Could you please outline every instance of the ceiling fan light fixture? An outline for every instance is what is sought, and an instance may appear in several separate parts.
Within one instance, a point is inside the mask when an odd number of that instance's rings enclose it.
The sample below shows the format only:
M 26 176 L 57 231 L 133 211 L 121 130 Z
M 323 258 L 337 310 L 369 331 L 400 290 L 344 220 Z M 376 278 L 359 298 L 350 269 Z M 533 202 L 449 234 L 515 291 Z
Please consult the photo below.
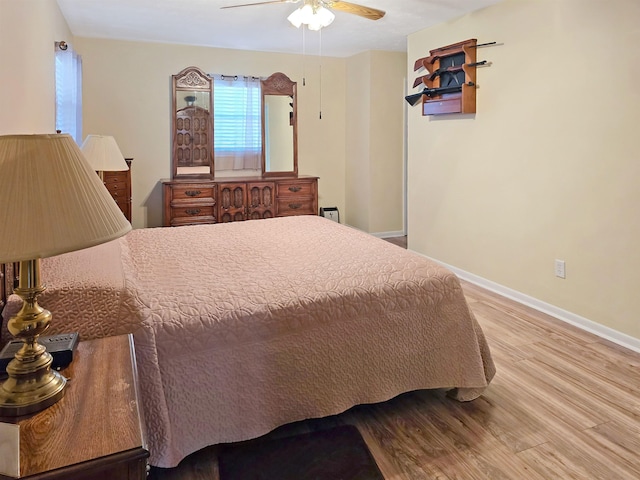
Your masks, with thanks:
M 302 15 L 301 10 L 302 9 L 298 8 L 287 17 L 287 19 L 291 24 L 297 28 L 299 28 L 302 24 Z
M 304 6 L 295 10 L 288 18 L 289 22 L 297 28 L 304 24 L 307 25 L 310 30 L 314 30 L 316 31 L 331 24 L 335 18 L 335 15 L 325 7 L 321 6 L 314 9 L 310 4 L 305 4 Z
M 335 14 L 334 14 L 328 9 L 324 7 L 319 7 L 316 11 L 314 17 L 314 23 L 317 23 L 319 25 L 318 29 L 329 26 L 333 22 L 335 18 Z M 310 27 L 311 29 L 311 22 Z

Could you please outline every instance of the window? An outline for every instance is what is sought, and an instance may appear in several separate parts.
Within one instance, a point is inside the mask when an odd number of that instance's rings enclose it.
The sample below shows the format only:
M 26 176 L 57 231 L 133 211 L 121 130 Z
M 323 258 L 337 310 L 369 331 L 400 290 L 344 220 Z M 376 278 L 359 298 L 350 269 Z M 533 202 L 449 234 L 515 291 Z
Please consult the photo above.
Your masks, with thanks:
M 258 78 L 237 76 L 215 75 L 213 91 L 214 105 L 214 151 L 217 170 L 260 169 L 262 147 L 260 82 Z
M 67 43 L 67 47 L 64 51 L 56 47 L 55 64 L 56 113 L 56 129 L 64 133 L 69 133 L 79 145 L 82 143 L 82 59 Z

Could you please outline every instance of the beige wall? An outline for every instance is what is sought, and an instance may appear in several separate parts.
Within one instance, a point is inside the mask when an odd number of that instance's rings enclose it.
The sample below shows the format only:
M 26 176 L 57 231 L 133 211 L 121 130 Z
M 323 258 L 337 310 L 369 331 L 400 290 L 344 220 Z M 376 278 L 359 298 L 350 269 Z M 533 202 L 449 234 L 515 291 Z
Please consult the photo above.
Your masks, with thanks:
M 366 52 L 349 58 L 347 62 L 347 91 L 346 95 L 347 107 L 347 118 L 346 125 L 348 138 L 345 162 L 346 178 L 345 196 L 346 202 L 349 207 L 348 211 L 342 213 L 341 221 L 364 231 L 369 231 L 371 187 L 369 180 L 371 167 L 369 160 L 371 153 L 369 126 L 369 120 L 371 113 L 371 52 Z
M 428 50 L 474 37 L 480 42 L 499 41 L 500 46 L 478 49 L 478 59 L 493 61 L 491 67 L 478 69 L 477 115 L 422 117 L 418 106 L 410 109 L 408 123 L 408 215 L 409 247 L 441 261 L 629 335 L 640 339 L 640 295 L 636 292 L 640 283 L 640 200 L 637 120 L 640 104 L 637 81 L 640 76 L 639 34 L 640 4 L 637 0 L 592 1 L 576 0 L 510 0 L 408 37 L 408 84 L 418 75 L 411 70 L 414 60 L 428 54 Z M 566 260 L 567 279 L 554 277 L 554 259 Z
M 371 74 L 371 112 L 370 119 L 371 157 L 370 181 L 372 195 L 371 200 L 372 208 L 370 212 L 369 233 L 393 232 L 400 232 L 404 230 L 403 208 L 404 200 L 403 196 L 404 142 L 405 121 L 404 114 L 404 84 L 406 80 L 404 68 L 407 61 L 407 53 L 373 51 L 372 55 Z
M 186 67 L 194 65 L 209 73 L 267 76 L 277 71 L 283 72 L 298 83 L 299 161 L 299 174 L 319 176 L 319 203 L 344 207 L 345 109 L 345 61 L 337 58 L 322 58 L 322 119 L 319 119 L 320 84 L 319 79 L 319 58 L 307 56 L 305 60 L 306 87 L 302 85 L 302 56 L 163 44 L 80 38 L 75 41 L 83 58 L 83 87 L 84 135 L 94 133 L 114 135 L 125 157 L 134 157 L 132 172 L 133 186 L 133 227 L 156 226 L 162 224 L 162 198 L 160 180 L 170 177 L 170 128 L 171 76 Z
M 0 134 L 55 133 L 55 42 L 63 40 L 73 45 L 73 38 L 56 2 L 48 0 L 24 0 L 18 1 L 0 0 L 0 79 Z
M 393 52 L 369 51 L 347 59 L 347 144 L 346 167 L 346 193 L 347 213 L 344 217 L 347 224 L 371 233 L 403 232 L 403 218 L 404 118 L 403 97 L 407 57 L 405 53 Z

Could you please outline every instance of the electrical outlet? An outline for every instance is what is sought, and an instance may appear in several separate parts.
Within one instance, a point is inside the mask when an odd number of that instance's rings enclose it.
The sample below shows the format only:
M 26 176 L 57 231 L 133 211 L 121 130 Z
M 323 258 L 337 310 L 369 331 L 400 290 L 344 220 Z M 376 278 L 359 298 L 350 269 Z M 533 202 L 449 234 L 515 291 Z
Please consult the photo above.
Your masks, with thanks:
M 561 278 L 566 279 L 565 261 L 556 259 L 555 262 L 555 276 Z

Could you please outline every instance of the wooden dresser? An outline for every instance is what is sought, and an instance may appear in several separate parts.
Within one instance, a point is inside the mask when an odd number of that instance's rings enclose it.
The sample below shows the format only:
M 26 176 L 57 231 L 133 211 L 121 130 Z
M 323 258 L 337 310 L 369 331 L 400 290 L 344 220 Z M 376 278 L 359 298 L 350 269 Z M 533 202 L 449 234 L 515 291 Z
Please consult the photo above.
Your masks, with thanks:
M 7 289 L 5 285 L 6 280 L 5 273 L 5 264 L 0 263 L 0 322 L 4 321 L 3 320 L 1 314 L 5 304 L 6 298 L 8 294 Z M 0 341 L 2 340 L 0 337 Z
M 163 195 L 164 203 L 163 222 L 164 226 L 217 223 L 296 215 L 318 215 L 318 191 L 317 187 L 318 177 L 299 176 L 297 177 L 232 177 L 201 181 L 175 180 L 163 182 Z
M 63 398 L 51 407 L 32 415 L 14 418 L 0 417 L 0 421 L 20 424 L 20 478 L 46 480 L 145 480 L 147 469 L 147 456 L 144 424 L 140 405 L 136 365 L 132 335 L 124 335 L 80 342 L 70 366 L 62 370 L 62 374 L 69 379 Z M 0 474 L 0 479 L 9 478 Z
M 130 158 L 125 160 L 130 169 L 123 171 L 103 171 L 103 182 L 129 222 L 131 222 L 131 209 L 132 203 L 131 199 L 132 195 L 131 190 L 131 164 L 133 159 Z

